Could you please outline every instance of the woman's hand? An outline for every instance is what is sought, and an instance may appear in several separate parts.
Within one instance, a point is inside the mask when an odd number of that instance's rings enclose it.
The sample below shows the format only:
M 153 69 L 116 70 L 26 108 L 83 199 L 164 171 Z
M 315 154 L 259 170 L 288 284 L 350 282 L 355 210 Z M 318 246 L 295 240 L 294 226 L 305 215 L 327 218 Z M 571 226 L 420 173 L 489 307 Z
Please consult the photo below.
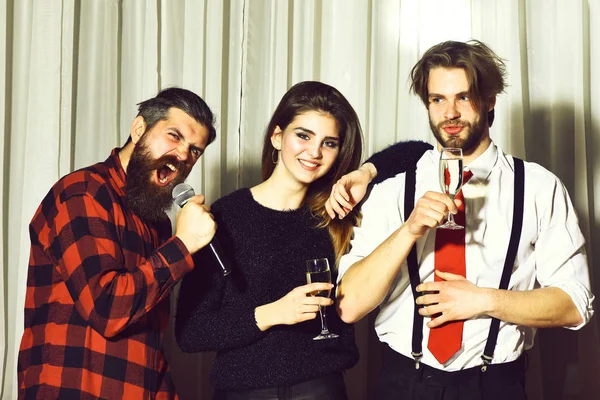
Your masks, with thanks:
M 320 291 L 330 291 L 334 285 L 330 283 L 317 282 L 301 286 L 295 288 L 283 297 L 275 302 L 260 306 L 255 309 L 255 318 L 257 325 L 262 332 L 276 325 L 292 325 L 309 320 L 314 319 L 319 311 L 319 306 L 329 306 L 334 303 L 329 297 L 310 296 L 311 293 L 316 293 Z

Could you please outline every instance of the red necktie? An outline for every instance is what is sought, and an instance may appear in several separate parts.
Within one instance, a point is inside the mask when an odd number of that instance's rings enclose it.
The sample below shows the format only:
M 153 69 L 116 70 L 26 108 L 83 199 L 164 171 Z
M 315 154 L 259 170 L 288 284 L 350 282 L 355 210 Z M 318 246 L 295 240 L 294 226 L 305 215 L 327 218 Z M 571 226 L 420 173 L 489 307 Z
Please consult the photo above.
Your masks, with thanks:
M 436 229 L 434 266 L 436 271 L 448 272 L 466 277 L 465 250 L 465 229 L 460 230 L 440 229 Z M 444 364 L 461 348 L 463 328 L 464 321 L 453 321 L 430 330 L 428 344 L 428 348 L 440 364 Z M 454 218 L 455 222 L 461 226 L 465 226 L 464 198 L 461 190 L 455 197 L 463 202 Z M 463 184 L 466 184 L 472 175 L 472 171 L 463 171 Z M 433 280 L 441 282 L 442 279 L 435 275 Z

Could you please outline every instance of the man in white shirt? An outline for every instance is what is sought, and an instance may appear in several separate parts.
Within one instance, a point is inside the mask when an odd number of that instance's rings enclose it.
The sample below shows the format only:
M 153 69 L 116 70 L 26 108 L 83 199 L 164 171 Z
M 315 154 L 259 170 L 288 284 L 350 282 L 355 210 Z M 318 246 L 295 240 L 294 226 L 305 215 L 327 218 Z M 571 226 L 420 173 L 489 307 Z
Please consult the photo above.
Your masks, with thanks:
M 532 346 L 537 327 L 565 327 L 577 330 L 587 323 L 593 314 L 589 275 L 583 237 L 568 193 L 557 177 L 536 163 L 524 163 L 523 224 L 513 224 L 513 210 L 517 210 L 515 173 L 517 160 L 503 152 L 490 139 L 489 128 L 492 124 L 496 97 L 505 87 L 503 61 L 481 41 L 440 43 L 427 51 L 411 71 L 412 91 L 420 96 L 428 110 L 431 129 L 437 141 L 437 148 L 425 152 L 416 165 L 416 183 L 407 186 L 407 173 L 401 173 L 376 184 L 362 207 L 362 225 L 355 228 L 351 251 L 340 260 L 338 282 L 338 310 L 344 322 L 356 322 L 376 308 L 380 310 L 374 326 L 380 339 L 387 346 L 377 399 L 516 399 L 525 398 L 524 381 L 525 365 L 523 353 Z M 443 236 L 436 227 L 443 223 L 449 212 L 456 214 L 464 202 L 463 255 L 466 277 L 437 267 L 436 252 L 445 245 L 436 243 L 436 236 Z M 362 196 L 366 184 L 377 173 L 391 167 L 373 162 L 346 176 L 334 188 L 328 204 L 330 216 L 335 212 L 342 218 Z M 463 150 L 465 168 L 473 175 L 463 187 L 464 201 L 452 198 L 440 192 L 439 171 L 440 148 L 457 147 Z M 450 335 L 438 334 L 448 327 L 461 325 L 457 347 L 440 356 L 433 339 L 451 342 Z M 507 261 L 507 290 L 498 289 L 510 241 L 514 241 L 515 257 Z M 412 289 L 407 258 L 414 244 L 417 251 L 413 271 L 416 280 Z M 414 211 L 405 216 L 405 191 L 415 190 Z M 489 330 L 494 317 L 499 321 L 496 340 Z M 482 360 L 490 335 L 492 342 Z M 520 235 L 510 239 L 515 228 Z

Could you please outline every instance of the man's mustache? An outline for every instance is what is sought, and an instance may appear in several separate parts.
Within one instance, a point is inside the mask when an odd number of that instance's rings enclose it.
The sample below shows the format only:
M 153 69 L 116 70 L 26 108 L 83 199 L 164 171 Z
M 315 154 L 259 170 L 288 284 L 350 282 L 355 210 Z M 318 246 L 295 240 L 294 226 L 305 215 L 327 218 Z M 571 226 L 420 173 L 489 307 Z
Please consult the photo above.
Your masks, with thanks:
M 471 125 L 469 122 L 461 120 L 456 120 L 452 121 L 445 121 L 439 124 L 438 125 L 438 129 L 442 129 L 448 126 L 457 127 L 457 126 L 466 127 L 471 127 Z
M 179 174 L 185 177 L 189 174 L 189 170 L 187 164 L 179 159 L 175 156 L 171 155 L 164 155 L 156 159 L 147 159 L 147 168 L 151 170 L 155 170 L 163 167 L 167 164 L 173 165 L 177 170 Z

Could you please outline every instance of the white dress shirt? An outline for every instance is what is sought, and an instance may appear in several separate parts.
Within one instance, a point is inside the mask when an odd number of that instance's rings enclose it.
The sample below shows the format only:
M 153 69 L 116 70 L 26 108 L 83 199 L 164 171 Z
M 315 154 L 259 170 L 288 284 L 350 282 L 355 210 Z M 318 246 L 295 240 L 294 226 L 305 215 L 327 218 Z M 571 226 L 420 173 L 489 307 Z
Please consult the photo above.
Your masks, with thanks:
M 525 195 L 523 229 L 508 289 L 521 291 L 550 286 L 561 288 L 570 296 L 584 321 L 576 330 L 586 324 L 593 314 L 589 274 L 583 236 L 579 228 L 577 217 L 565 187 L 556 176 L 538 164 L 525 162 Z M 482 155 L 465 167 L 475 174 L 463 188 L 466 211 L 466 279 L 480 287 L 498 288 L 504 263 L 512 226 L 514 185 L 513 158 L 505 154 L 492 143 Z M 401 173 L 375 186 L 362 208 L 363 219 L 360 227 L 355 228 L 351 251 L 340 260 L 338 282 L 352 265 L 368 255 L 406 220 L 404 213 L 404 196 L 405 174 Z M 407 357 L 411 357 L 411 345 L 414 305 L 406 262 L 404 262 L 386 297 L 380 306 L 380 311 L 375 323 L 375 328 L 380 340 Z M 488 335 L 491 318 L 481 317 L 465 321 L 461 349 L 444 365 L 439 364 L 427 348 L 429 329 L 423 321 L 423 362 L 435 368 L 452 371 L 481 365 L 481 359 Z M 493 363 L 501 363 L 515 360 L 526 350 L 532 347 L 536 329 L 501 321 Z M 416 200 L 429 191 L 441 191 L 438 180 L 439 151 L 432 150 L 425 153 L 418 162 L 416 176 Z M 420 278 L 422 282 L 434 281 L 434 249 L 436 229 L 431 229 L 416 243 Z

